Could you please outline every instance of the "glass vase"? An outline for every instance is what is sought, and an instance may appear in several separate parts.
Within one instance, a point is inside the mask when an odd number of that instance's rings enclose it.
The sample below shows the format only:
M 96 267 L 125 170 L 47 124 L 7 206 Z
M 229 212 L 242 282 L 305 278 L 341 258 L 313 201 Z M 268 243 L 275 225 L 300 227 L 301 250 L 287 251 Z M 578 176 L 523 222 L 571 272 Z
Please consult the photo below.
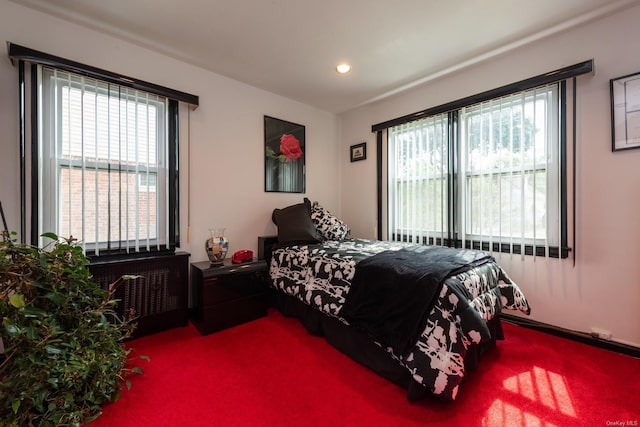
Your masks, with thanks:
M 206 240 L 205 247 L 207 255 L 211 264 L 217 266 L 222 265 L 228 251 L 229 242 L 225 236 L 225 228 L 215 228 L 210 230 L 210 238 Z

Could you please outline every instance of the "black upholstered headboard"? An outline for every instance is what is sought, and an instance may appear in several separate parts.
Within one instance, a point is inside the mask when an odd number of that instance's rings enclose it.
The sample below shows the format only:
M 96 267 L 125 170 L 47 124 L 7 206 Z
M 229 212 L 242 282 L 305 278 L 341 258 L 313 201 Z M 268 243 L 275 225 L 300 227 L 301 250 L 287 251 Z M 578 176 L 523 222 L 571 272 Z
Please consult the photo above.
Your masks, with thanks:
M 278 243 L 278 236 L 258 236 L 258 260 L 267 260 L 267 262 L 270 262 L 271 255 L 273 246 Z

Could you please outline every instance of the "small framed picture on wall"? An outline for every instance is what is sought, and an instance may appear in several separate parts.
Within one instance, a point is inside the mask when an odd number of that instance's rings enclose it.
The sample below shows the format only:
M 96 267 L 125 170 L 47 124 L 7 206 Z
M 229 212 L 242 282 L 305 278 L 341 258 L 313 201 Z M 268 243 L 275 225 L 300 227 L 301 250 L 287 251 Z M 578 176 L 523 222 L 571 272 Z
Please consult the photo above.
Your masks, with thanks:
M 612 133 L 612 151 L 616 151 L 636 148 L 640 148 L 640 73 L 635 73 L 610 80 Z
M 366 158 L 366 142 L 361 143 L 350 146 L 350 161 L 353 162 L 363 160 L 367 159 Z

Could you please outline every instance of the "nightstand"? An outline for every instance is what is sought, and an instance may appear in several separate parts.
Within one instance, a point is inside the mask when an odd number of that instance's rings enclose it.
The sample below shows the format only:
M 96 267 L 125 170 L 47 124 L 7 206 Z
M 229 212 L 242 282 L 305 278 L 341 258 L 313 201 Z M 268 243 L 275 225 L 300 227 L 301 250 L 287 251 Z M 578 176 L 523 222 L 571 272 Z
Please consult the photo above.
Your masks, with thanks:
M 254 261 L 241 264 L 232 264 L 230 260 L 225 260 L 222 266 L 214 267 L 207 261 L 191 263 L 191 287 L 194 305 L 193 323 L 201 334 L 205 335 L 257 319 L 266 316 L 267 312 L 269 294 L 267 265 L 265 260 Z

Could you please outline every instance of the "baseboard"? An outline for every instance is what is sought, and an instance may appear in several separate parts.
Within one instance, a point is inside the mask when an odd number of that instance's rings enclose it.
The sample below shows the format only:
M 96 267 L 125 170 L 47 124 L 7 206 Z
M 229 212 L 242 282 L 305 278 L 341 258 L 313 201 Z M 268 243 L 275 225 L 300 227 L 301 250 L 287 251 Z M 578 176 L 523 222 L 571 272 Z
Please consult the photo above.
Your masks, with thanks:
M 509 322 L 514 324 L 568 339 L 630 356 L 636 358 L 640 358 L 640 348 L 629 345 L 611 341 L 595 338 L 589 334 L 570 330 L 513 315 L 502 313 L 500 316 L 503 321 Z

